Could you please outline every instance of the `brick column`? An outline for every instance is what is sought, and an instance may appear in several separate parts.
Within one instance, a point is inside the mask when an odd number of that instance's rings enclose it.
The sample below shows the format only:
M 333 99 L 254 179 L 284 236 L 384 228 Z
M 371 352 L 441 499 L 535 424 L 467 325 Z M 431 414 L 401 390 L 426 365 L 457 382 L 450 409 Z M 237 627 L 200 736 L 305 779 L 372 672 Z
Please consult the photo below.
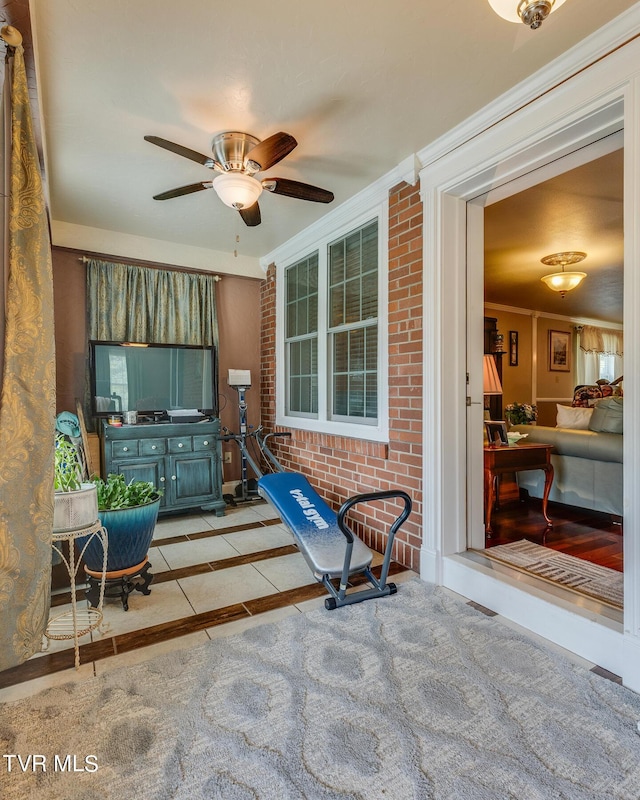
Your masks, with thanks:
M 358 493 L 397 488 L 407 491 L 414 501 L 413 513 L 397 535 L 394 545 L 394 559 L 410 569 L 418 571 L 421 540 L 422 512 L 422 208 L 418 188 L 402 183 L 392 189 L 389 198 L 389 296 L 388 319 L 389 364 L 389 443 L 381 443 L 360 439 L 291 429 L 291 438 L 272 446 L 285 469 L 302 472 L 331 506 L 337 509 L 348 497 Z M 275 268 L 272 264 L 263 283 L 261 295 L 262 315 L 261 347 L 262 361 L 261 388 L 261 423 L 269 430 L 275 430 L 275 378 L 276 370 L 275 307 Z M 384 550 L 387 530 L 396 516 L 390 511 L 391 505 L 382 503 L 364 507 L 353 513 L 354 530 L 369 546 L 380 552 Z

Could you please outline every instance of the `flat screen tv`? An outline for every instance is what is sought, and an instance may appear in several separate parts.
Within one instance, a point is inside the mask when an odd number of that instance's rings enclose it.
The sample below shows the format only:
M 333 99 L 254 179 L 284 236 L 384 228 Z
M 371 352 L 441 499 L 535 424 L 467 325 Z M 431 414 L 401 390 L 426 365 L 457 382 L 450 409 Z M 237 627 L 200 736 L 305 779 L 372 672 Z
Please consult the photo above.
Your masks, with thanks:
M 217 415 L 217 370 L 216 351 L 214 347 L 162 344 L 142 344 L 90 341 L 90 366 L 92 409 L 95 416 L 100 417 L 132 411 L 149 415 L 181 410 L 196 409 L 206 415 Z

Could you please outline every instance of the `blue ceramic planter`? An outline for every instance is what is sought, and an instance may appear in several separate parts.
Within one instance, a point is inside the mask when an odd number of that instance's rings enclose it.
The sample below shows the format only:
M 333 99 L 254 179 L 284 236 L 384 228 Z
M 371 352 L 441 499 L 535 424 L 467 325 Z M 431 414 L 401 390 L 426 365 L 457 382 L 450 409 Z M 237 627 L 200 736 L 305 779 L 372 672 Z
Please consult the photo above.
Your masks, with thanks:
M 138 565 L 145 560 L 152 540 L 160 504 L 160 497 L 153 502 L 129 508 L 102 511 L 98 512 L 100 521 L 107 530 L 108 536 L 107 573 L 122 570 Z M 84 554 L 84 564 L 90 571 L 102 572 L 103 558 L 102 546 L 98 538 L 94 537 L 90 542 Z M 86 537 L 82 537 L 77 540 L 80 549 L 85 546 Z

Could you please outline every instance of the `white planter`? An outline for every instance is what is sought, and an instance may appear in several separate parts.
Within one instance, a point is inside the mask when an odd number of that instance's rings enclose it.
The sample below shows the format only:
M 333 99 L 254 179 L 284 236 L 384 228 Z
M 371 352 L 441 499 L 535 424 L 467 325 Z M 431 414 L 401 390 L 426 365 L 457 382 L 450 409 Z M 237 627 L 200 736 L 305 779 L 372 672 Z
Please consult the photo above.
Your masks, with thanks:
M 54 496 L 54 512 L 53 531 L 57 533 L 88 528 L 98 520 L 97 488 L 93 483 L 82 483 L 80 489 L 71 492 L 55 491 Z

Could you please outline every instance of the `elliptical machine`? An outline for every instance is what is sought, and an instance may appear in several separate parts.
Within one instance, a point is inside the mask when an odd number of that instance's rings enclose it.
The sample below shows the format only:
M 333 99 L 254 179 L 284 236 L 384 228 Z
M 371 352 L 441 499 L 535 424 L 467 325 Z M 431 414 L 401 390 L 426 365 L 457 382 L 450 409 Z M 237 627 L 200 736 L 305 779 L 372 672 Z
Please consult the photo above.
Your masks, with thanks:
M 247 423 L 247 405 L 245 394 L 251 387 L 251 370 L 240 370 L 228 369 L 228 385 L 236 390 L 238 394 L 239 420 L 239 433 L 235 433 L 223 427 L 224 434 L 219 437 L 221 441 L 234 441 L 239 445 L 241 462 L 241 479 L 236 488 L 235 495 L 224 495 L 226 501 L 233 505 L 239 502 L 249 502 L 260 499 L 257 490 L 257 478 L 262 474 L 258 466 L 250 455 L 247 446 L 247 439 L 253 436 Z M 248 465 L 253 470 L 255 477 L 249 478 L 248 473 Z

